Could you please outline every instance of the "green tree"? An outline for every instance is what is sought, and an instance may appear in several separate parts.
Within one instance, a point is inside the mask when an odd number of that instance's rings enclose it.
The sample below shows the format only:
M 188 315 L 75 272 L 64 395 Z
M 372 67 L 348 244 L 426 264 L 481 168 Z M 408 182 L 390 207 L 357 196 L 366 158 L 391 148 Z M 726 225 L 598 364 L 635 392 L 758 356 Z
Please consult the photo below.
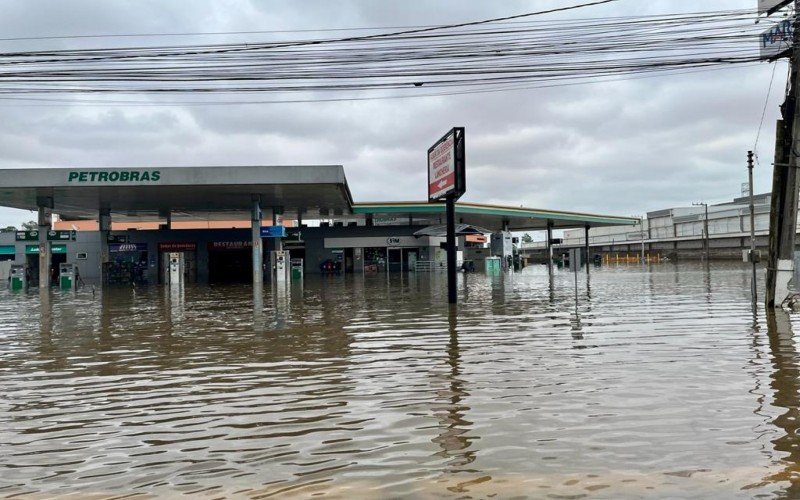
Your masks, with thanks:
M 524 243 L 532 243 L 533 241 L 533 239 L 530 234 L 526 233 L 525 232 L 521 239 L 521 242 Z
M 38 226 L 37 222 L 33 221 L 30 221 L 22 223 L 22 228 L 25 230 L 38 230 Z

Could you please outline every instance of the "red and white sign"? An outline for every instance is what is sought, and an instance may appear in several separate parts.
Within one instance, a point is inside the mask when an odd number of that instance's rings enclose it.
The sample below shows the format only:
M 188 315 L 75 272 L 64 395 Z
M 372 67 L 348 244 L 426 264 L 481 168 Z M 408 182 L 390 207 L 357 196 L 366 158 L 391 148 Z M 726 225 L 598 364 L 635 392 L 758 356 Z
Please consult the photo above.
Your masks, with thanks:
M 428 155 L 429 179 L 429 199 L 438 199 L 452 192 L 456 189 L 456 170 L 455 145 L 455 131 L 451 131 L 442 140 L 429 150 Z

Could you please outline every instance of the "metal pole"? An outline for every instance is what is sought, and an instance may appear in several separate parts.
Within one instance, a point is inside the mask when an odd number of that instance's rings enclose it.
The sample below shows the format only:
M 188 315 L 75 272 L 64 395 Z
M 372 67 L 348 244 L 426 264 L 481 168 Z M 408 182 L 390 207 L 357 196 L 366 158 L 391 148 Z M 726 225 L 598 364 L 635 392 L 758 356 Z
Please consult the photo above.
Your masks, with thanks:
M 457 304 L 456 253 L 455 220 L 455 197 L 449 194 L 446 199 L 446 208 L 447 230 L 446 238 L 447 254 L 447 271 L 448 293 L 448 304 Z
M 553 261 L 552 254 L 553 256 L 552 247 L 552 229 L 553 225 L 552 221 L 547 221 L 546 246 L 547 256 L 547 260 L 548 272 L 552 274 L 553 268 Z
M 704 203 L 705 216 L 704 217 L 704 230 L 705 234 L 704 249 L 705 257 L 707 263 L 709 260 L 709 243 L 708 208 L 708 204 Z
M 749 259 L 752 264 L 752 275 L 751 288 L 753 305 L 757 303 L 757 285 L 756 281 L 757 277 L 756 264 L 756 251 L 755 228 L 754 196 L 753 175 L 753 151 L 747 151 L 747 158 L 748 177 L 749 187 L 749 199 L 750 221 L 750 248 Z
M 590 272 L 590 247 L 589 232 L 590 226 L 586 224 L 585 229 L 585 238 L 586 260 L 586 264 L 587 274 L 591 273 Z

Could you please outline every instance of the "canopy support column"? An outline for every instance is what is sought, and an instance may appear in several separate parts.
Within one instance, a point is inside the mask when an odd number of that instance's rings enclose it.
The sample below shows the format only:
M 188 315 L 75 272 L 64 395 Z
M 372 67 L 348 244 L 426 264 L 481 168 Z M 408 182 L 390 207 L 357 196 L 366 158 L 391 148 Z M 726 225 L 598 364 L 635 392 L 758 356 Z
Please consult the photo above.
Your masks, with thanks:
M 38 210 L 38 229 L 39 251 L 39 285 L 40 291 L 48 289 L 50 284 L 50 263 L 51 261 L 50 248 L 48 244 L 47 235 L 51 228 L 51 223 L 52 217 L 51 212 L 53 205 L 53 199 L 49 197 L 44 197 L 37 200 Z
M 272 214 L 272 225 L 275 226 L 283 225 L 283 207 L 273 207 Z M 283 251 L 283 242 L 282 238 L 272 238 L 274 241 L 274 246 L 273 250 L 278 251 Z
M 251 227 L 252 249 L 252 272 L 253 284 L 256 286 L 263 286 L 263 249 L 261 235 L 261 220 L 262 216 L 260 195 L 252 195 Z
M 111 227 L 111 220 L 110 209 L 106 208 L 100 208 L 99 213 L 100 249 L 100 269 L 101 283 L 106 285 L 108 278 L 108 264 L 110 260 L 109 242 Z

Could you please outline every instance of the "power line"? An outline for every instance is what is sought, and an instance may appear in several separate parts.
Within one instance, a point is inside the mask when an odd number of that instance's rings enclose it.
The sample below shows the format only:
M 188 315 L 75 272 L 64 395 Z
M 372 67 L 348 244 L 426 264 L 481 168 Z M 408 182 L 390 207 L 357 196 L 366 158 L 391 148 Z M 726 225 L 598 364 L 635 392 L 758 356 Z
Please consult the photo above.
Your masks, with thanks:
M 772 72 L 764 105 L 753 149 L 753 151 L 757 151 L 757 148 L 761 132 L 767 109 L 774 79 L 778 61 L 774 61 L 773 64 Z
M 384 98 L 380 93 L 399 89 L 404 97 L 495 91 L 510 87 L 537 88 L 601 80 L 752 64 L 760 60 L 756 50 L 760 28 L 754 24 L 754 10 L 732 10 L 656 16 L 616 17 L 605 19 L 531 22 L 528 17 L 608 3 L 617 0 L 602 0 L 573 6 L 478 21 L 353 37 L 272 42 L 24 51 L 0 53 L 0 96 L 21 98 L 39 95 L 122 94 L 155 95 L 268 93 L 272 94 L 315 93 L 311 98 L 284 99 L 279 102 L 346 99 L 353 97 L 324 97 L 323 93 L 374 93 L 355 97 Z

